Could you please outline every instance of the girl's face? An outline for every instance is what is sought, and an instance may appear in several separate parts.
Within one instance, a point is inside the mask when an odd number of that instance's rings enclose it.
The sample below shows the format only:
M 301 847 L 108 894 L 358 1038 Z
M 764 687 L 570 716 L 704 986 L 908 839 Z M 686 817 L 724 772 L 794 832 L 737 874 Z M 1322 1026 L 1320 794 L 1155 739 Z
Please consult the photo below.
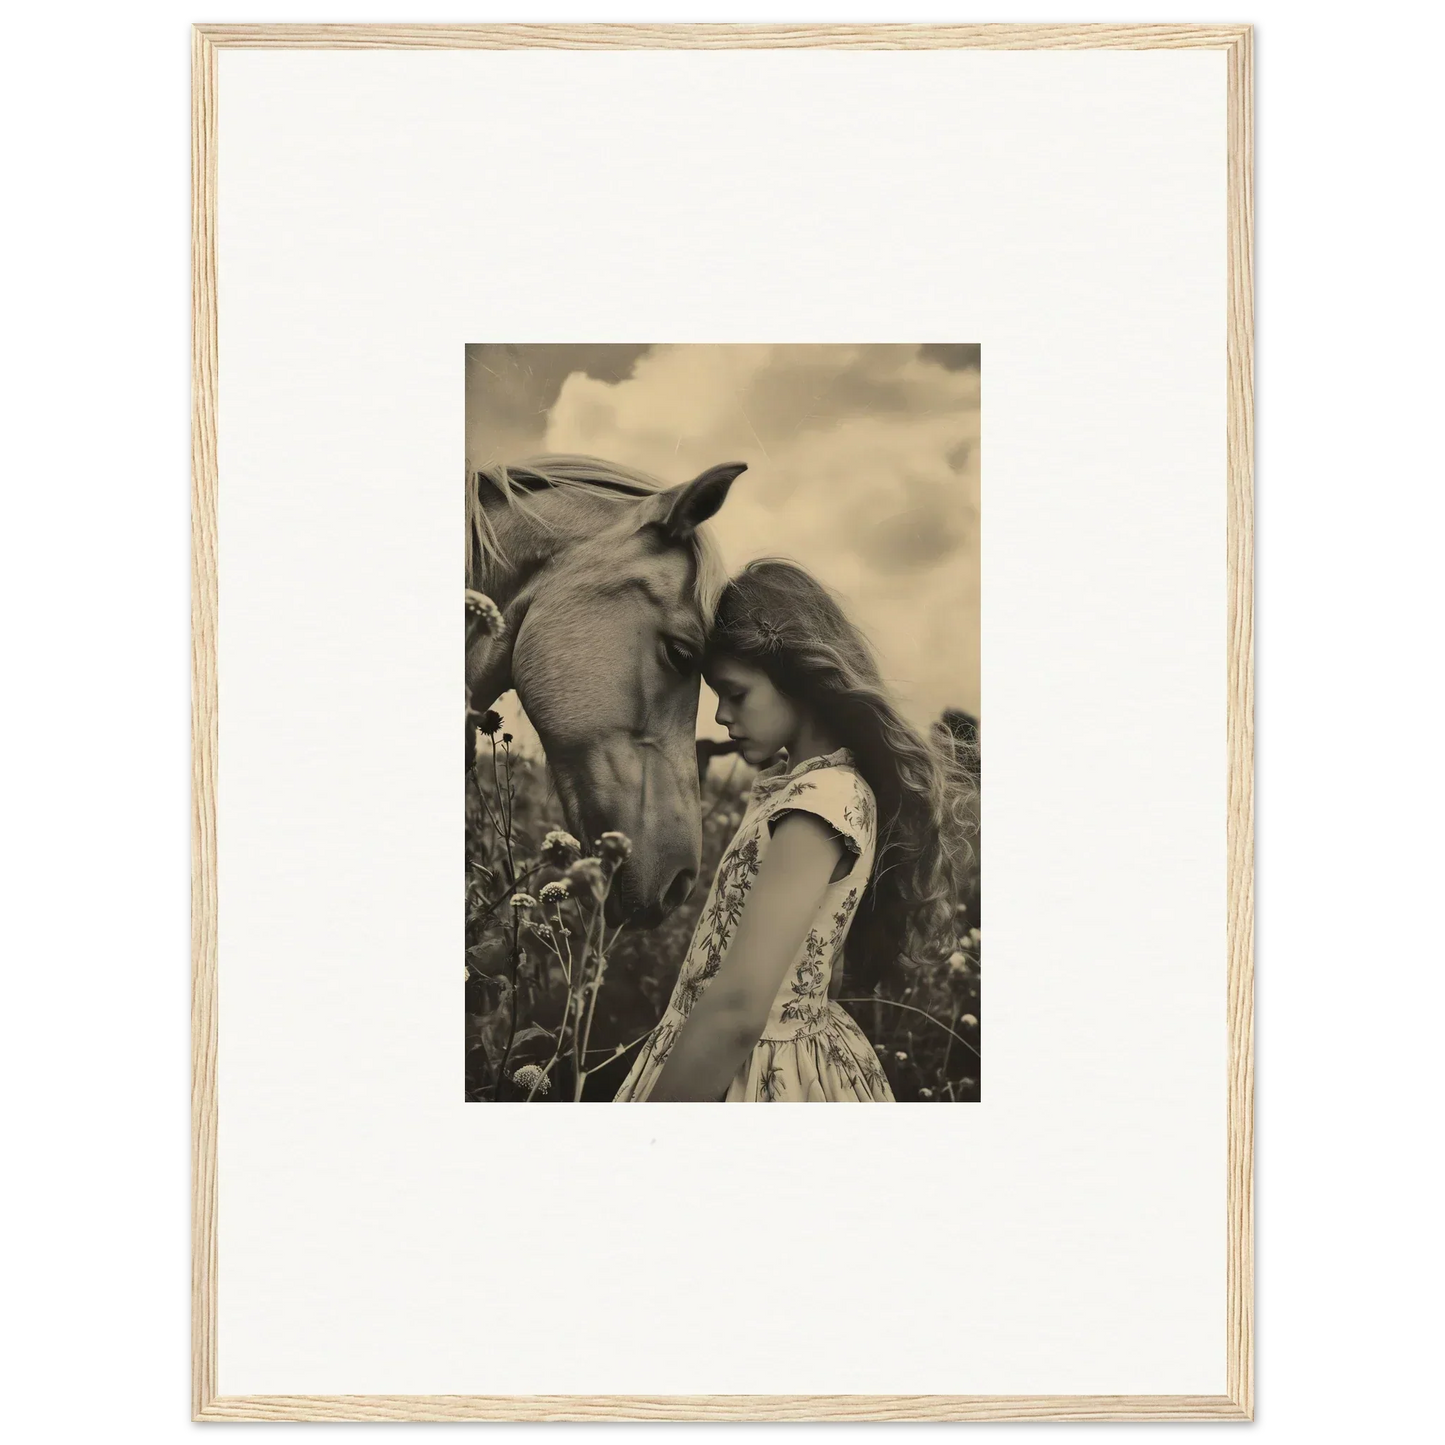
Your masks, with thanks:
M 704 674 L 708 684 L 719 697 L 714 719 L 741 743 L 741 756 L 751 765 L 758 766 L 785 746 L 792 747 L 803 719 L 798 707 L 776 688 L 764 671 L 734 658 L 718 657 L 710 662 Z

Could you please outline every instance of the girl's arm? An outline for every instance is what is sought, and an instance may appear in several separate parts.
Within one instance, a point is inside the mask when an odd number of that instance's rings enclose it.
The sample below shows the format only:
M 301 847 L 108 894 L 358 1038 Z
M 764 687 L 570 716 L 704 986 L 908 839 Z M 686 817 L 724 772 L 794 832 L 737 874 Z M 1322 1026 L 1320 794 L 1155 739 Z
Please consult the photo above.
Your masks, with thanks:
M 647 1100 L 652 1101 L 715 1101 L 723 1094 L 761 1034 L 786 973 L 806 937 L 843 848 L 841 842 L 820 818 L 805 812 L 789 812 L 779 821 L 716 977 L 710 981 L 682 1027 Z

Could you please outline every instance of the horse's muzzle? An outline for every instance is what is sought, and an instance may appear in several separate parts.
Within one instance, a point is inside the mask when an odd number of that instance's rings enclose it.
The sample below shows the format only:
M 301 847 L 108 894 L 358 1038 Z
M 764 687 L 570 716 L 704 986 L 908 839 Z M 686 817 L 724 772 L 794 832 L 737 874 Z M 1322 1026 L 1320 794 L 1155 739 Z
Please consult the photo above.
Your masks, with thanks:
M 607 899 L 606 916 L 608 923 L 613 926 L 625 921 L 632 927 L 647 931 L 658 926 L 687 899 L 696 884 L 696 873 L 690 867 L 677 872 L 661 898 L 645 905 L 629 902 L 624 893 L 614 891 Z
M 656 928 L 665 920 L 672 910 L 663 903 L 658 902 L 625 914 L 625 920 L 631 928 L 642 931 L 648 931 Z

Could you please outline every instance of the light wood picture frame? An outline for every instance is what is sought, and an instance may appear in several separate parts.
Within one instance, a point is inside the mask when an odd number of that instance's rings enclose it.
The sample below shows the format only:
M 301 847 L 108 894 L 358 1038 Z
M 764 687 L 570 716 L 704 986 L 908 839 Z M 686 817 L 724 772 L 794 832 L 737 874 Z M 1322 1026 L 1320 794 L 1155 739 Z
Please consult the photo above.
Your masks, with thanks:
M 192 1410 L 194 1419 L 320 1421 L 592 1420 L 955 1421 L 1251 1420 L 1254 1414 L 1253 1107 L 1253 525 L 1252 30 L 1244 25 L 197 25 L 193 31 L 192 196 L 193 404 L 192 1105 Z M 361 50 L 558 48 L 586 50 L 614 48 L 900 49 L 961 47 L 1000 50 L 1208 50 L 1223 53 L 1227 68 L 1227 329 L 1227 517 L 1228 669 L 1227 959 L 1220 978 L 1228 1018 L 1227 1174 L 1218 1202 L 1227 1219 L 1227 1389 L 1216 1396 L 934 1395 L 342 1395 L 224 1396 L 217 1390 L 218 1212 L 218 848 L 217 829 L 218 649 L 218 381 L 220 337 L 217 294 L 218 55 L 226 49 Z

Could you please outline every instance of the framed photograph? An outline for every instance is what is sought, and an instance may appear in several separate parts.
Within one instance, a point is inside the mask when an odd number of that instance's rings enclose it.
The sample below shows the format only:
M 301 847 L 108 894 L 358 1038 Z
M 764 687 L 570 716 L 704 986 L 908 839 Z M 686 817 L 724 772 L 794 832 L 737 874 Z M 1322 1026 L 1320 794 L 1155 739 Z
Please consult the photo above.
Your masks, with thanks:
M 194 31 L 194 1258 L 193 1415 L 199 1420 L 1247 1420 L 1252 1418 L 1252 36 L 1248 26 L 743 25 L 197 26 Z M 713 1110 L 712 1103 L 889 1103 L 902 1110 Z

